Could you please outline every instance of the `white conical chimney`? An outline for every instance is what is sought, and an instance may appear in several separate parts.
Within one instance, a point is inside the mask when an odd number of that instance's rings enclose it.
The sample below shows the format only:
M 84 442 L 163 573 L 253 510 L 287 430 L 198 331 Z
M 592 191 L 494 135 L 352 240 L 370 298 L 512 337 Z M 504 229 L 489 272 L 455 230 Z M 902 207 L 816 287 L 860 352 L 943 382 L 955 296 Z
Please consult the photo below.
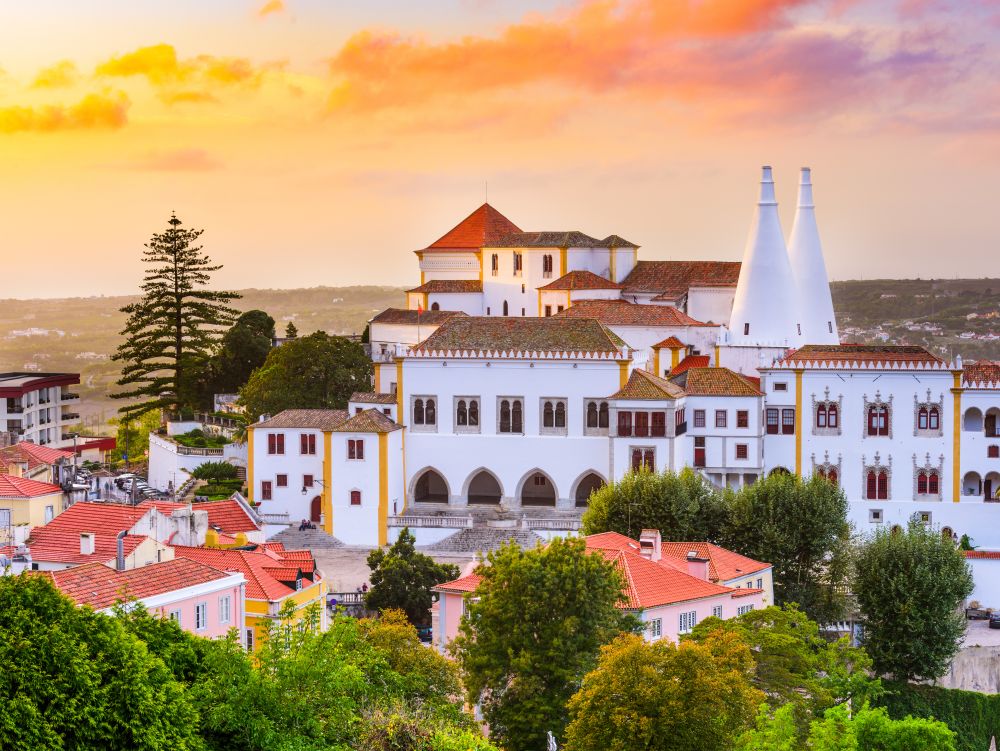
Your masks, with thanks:
M 815 344 L 839 344 L 839 335 L 833 307 L 829 283 L 816 220 L 813 201 L 810 168 L 806 167 L 801 169 L 798 203 L 789 246 L 790 263 L 796 286 L 799 291 L 804 343 Z
M 799 300 L 793 278 L 779 218 L 770 166 L 764 166 L 762 172 L 760 195 L 743 258 L 730 321 L 731 342 L 736 345 L 763 345 L 790 346 L 802 343 L 797 331 L 800 325 Z

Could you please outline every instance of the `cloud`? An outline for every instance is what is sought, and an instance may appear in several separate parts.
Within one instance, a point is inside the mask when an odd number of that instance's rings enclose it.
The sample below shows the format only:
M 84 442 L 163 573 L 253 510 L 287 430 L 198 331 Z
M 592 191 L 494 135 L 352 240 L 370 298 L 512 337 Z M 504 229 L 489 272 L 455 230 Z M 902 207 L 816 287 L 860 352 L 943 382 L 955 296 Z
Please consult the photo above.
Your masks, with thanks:
M 218 98 L 209 92 L 193 90 L 183 90 L 185 91 L 163 92 L 160 95 L 160 100 L 169 105 L 182 104 L 197 104 L 214 103 L 218 102 Z
M 35 132 L 53 132 L 69 130 L 119 129 L 127 123 L 127 117 L 130 101 L 124 92 L 100 93 L 89 94 L 73 105 L 48 105 L 35 107 L 13 106 L 0 108 L 0 133 Z
M 43 69 L 38 73 L 32 84 L 32 88 L 42 89 L 47 88 L 61 88 L 68 87 L 77 82 L 80 75 L 76 66 L 72 61 L 64 60 Z
M 225 165 L 206 151 L 198 148 L 187 148 L 153 152 L 150 152 L 128 164 L 129 169 L 145 171 L 180 172 L 202 172 L 218 170 Z
M 159 44 L 140 48 L 125 54 L 113 57 L 97 67 L 96 75 L 108 77 L 144 77 L 154 86 L 167 87 L 196 82 L 212 85 L 229 86 L 243 84 L 258 85 L 267 65 L 257 69 L 247 58 L 231 58 L 202 55 L 186 60 L 178 58 L 175 48 L 168 44 Z
M 269 0 L 269 2 L 265 3 L 257 12 L 258 17 L 263 18 L 273 14 L 283 13 L 286 9 L 286 3 L 282 0 Z

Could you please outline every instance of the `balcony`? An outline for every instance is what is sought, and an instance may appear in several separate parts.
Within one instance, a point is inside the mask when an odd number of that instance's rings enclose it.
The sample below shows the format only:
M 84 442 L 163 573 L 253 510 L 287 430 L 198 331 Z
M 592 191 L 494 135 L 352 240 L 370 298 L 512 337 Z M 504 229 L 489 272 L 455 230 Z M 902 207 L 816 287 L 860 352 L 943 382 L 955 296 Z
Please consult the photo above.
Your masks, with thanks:
M 15 405 L 8 404 L 6 408 L 7 414 L 21 414 L 24 412 L 24 408 L 22 405 L 14 404 Z
M 62 401 L 72 401 L 80 399 L 80 395 L 76 393 L 67 392 L 63 392 L 61 396 Z
M 64 421 L 76 421 L 80 419 L 80 414 L 73 412 L 66 412 L 61 415 L 61 419 Z

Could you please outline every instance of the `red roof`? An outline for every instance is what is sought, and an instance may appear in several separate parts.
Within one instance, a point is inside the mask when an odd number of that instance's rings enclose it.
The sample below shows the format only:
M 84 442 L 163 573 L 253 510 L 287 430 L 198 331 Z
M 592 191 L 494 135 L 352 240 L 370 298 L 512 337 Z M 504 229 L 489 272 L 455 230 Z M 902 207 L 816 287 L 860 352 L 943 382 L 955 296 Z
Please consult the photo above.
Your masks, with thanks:
M 307 568 L 303 561 L 288 557 L 287 553 L 260 547 L 253 551 L 237 549 L 216 549 L 175 546 L 175 556 L 195 560 L 221 570 L 242 573 L 246 579 L 246 596 L 251 599 L 275 602 L 295 592 L 293 588 L 275 578 L 274 569 L 288 569 L 293 573 L 299 569 L 306 573 Z M 313 560 L 312 570 L 315 571 L 315 564 Z
M 675 335 L 672 335 L 658 343 L 653 345 L 653 349 L 667 348 L 671 349 L 684 348 L 686 345 L 678 339 Z
M 690 287 L 706 287 L 713 286 L 736 287 L 741 267 L 741 262 L 699 261 L 639 261 L 622 283 L 623 288 L 628 292 L 657 292 L 661 299 L 676 299 L 686 293 Z
M 138 600 L 179 590 L 189 587 L 226 578 L 229 574 L 189 559 L 179 558 L 124 571 L 119 571 L 101 562 L 94 562 L 59 571 L 45 573 L 53 582 L 57 588 L 80 605 L 86 605 L 98 610 L 109 607 L 120 601 Z
M 621 289 L 621 285 L 618 284 L 587 270 L 578 270 L 569 272 L 561 277 L 538 289 L 542 291 L 563 290 L 594 290 L 609 289 L 614 290 Z
M 907 345 L 881 345 L 842 344 L 838 345 L 806 345 L 788 353 L 776 364 L 781 366 L 794 365 L 834 365 L 838 364 L 879 366 L 904 365 L 924 365 L 941 366 L 945 362 L 921 346 Z
M 202 510 L 207 512 L 209 525 L 217 528 L 222 532 L 229 535 L 258 531 L 261 529 L 249 515 L 239 502 L 233 499 L 201 502 L 193 504 L 192 508 L 197 511 Z M 155 508 L 162 513 L 168 516 L 176 509 L 185 508 L 187 504 L 167 501 L 144 501 L 137 507 L 142 509 L 149 508 Z
M 709 563 L 709 576 L 714 581 L 726 581 L 761 571 L 770 567 L 769 563 L 760 562 L 708 542 L 662 542 L 660 555 L 685 562 L 689 551 L 697 551 L 698 557 L 708 559 Z
M 732 594 L 732 589 L 696 577 L 672 567 L 662 566 L 633 551 L 597 548 L 606 559 L 614 563 L 625 580 L 626 609 L 643 609 L 715 596 Z
M 705 368 L 710 366 L 710 356 L 706 355 L 688 355 L 681 360 L 668 374 L 672 377 L 681 374 L 691 368 Z
M 752 383 L 742 375 L 723 367 L 689 367 L 676 378 L 675 383 L 679 384 L 689 396 L 761 396 L 759 386 Z
M 61 459 L 72 459 L 75 452 L 41 446 L 28 441 L 23 441 L 16 444 L 0 449 L 0 458 L 7 462 L 27 462 L 30 470 L 42 464 L 54 465 Z
M 674 307 L 665 305 L 634 304 L 624 300 L 583 300 L 575 302 L 572 306 L 557 314 L 555 318 L 591 318 L 596 319 L 607 325 L 654 326 L 707 326 Z
M 443 583 L 434 588 L 436 590 L 459 593 L 472 592 L 477 588 L 483 578 L 478 574 L 472 573 L 449 582 Z
M 415 288 L 406 290 L 407 293 L 432 293 L 436 294 L 445 293 L 482 293 L 482 280 L 448 279 L 435 279 L 430 280 Z
M 507 234 L 522 232 L 519 228 L 489 204 L 485 203 L 452 229 L 424 250 L 477 250 L 497 242 Z
M 9 498 L 14 499 L 39 497 L 62 492 L 61 488 L 54 484 L 6 474 L 0 474 L 0 498 Z
M 34 528 L 27 542 L 33 559 L 39 561 L 54 563 L 79 564 L 94 562 L 109 562 L 115 560 L 117 553 L 117 532 L 99 532 L 94 535 L 94 554 L 84 554 L 80 552 L 80 531 L 53 529 L 51 521 L 48 525 Z M 124 535 L 123 541 L 124 555 L 128 556 L 144 541 L 151 538 L 140 535 Z M 59 515 L 53 521 L 60 519 Z
M 82 501 L 74 504 L 45 525 L 44 529 L 75 533 L 89 532 L 116 535 L 121 531 L 130 529 L 149 509 L 144 506 L 132 506 L 110 503 L 99 503 Z
M 969 550 L 964 551 L 966 559 L 983 559 L 1000 560 L 1000 551 Z
M 963 381 L 968 386 L 975 387 L 980 386 L 995 387 L 1000 385 L 1000 361 L 981 360 L 965 366 L 963 374 Z

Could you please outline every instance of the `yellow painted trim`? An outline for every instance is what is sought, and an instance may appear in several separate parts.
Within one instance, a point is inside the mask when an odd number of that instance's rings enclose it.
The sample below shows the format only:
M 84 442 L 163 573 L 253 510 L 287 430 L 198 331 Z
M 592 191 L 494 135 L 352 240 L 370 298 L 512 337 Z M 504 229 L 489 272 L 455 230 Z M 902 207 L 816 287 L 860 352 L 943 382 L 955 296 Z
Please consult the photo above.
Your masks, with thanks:
M 566 294 L 566 309 L 570 308 L 572 304 L 571 299 L 571 291 L 567 289 Z
M 401 464 L 403 480 L 403 486 L 402 490 L 403 494 L 403 503 L 401 513 L 405 513 L 408 506 L 406 480 L 406 454 L 405 449 L 406 431 L 404 430 L 401 434 Z
M 422 287 L 425 283 L 425 273 L 422 269 L 420 272 L 420 283 Z
M 714 349 L 714 364 L 716 367 L 720 367 L 720 348 L 717 344 Z
M 662 376 L 660 368 L 660 348 L 656 347 L 654 350 L 654 372 L 658 377 Z
M 333 517 L 331 488 L 332 482 L 332 431 L 324 431 L 323 489 L 321 502 L 323 510 L 324 528 L 328 535 L 333 535 Z
M 483 257 L 483 253 L 482 249 L 476 252 L 476 253 L 479 264 L 479 272 L 478 276 L 480 283 L 482 283 L 484 276 Z
M 540 289 L 538 291 L 538 302 L 537 314 L 540 318 L 543 316 L 542 293 Z
M 382 432 L 378 435 L 379 481 L 378 522 L 378 542 L 379 546 L 387 545 L 388 529 L 388 434 Z
M 428 312 L 429 308 L 429 298 L 428 293 L 424 292 L 426 293 L 422 293 L 423 297 L 423 310 Z
M 616 252 L 614 248 L 610 248 L 609 251 L 609 277 L 612 282 L 617 282 L 616 273 Z
M 403 420 L 404 415 L 403 406 L 403 360 L 400 358 L 396 360 L 396 384 L 397 406 L 397 423 L 401 425 L 405 424 Z
M 560 276 L 564 276 L 568 271 L 568 248 L 560 248 Z
M 373 384 L 375 393 L 381 393 L 380 382 L 380 366 L 377 362 L 374 366 L 374 379 Z
M 953 499 L 956 503 L 960 501 L 961 495 L 961 442 L 960 438 L 961 424 L 961 401 L 962 389 L 961 385 L 962 371 L 953 371 L 954 385 L 952 389 L 953 399 Z
M 681 348 L 676 348 L 671 348 L 671 359 L 672 369 L 676 367 L 680 363 L 680 358 Z
M 623 388 L 626 384 L 628 380 L 629 372 L 629 360 L 619 360 L 620 374 L 620 388 Z
M 802 393 L 803 369 L 795 369 L 795 376 L 795 467 L 796 474 L 801 476 L 802 470 Z
M 248 425 L 247 432 L 247 450 L 248 450 L 247 475 L 248 501 L 253 502 L 255 496 L 254 479 L 254 428 Z

